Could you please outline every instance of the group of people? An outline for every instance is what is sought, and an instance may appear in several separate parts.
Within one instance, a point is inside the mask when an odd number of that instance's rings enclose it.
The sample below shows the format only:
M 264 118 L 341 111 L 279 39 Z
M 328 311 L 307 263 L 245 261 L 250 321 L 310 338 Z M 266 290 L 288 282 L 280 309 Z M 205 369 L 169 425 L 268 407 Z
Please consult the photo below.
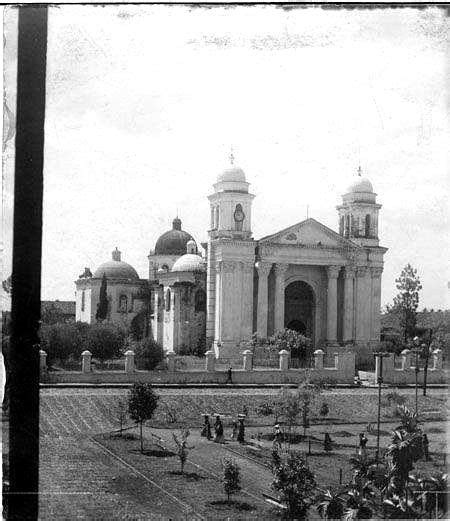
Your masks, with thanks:
M 245 433 L 244 418 L 242 417 L 237 420 L 233 420 L 233 428 L 231 436 L 231 439 L 243 443 L 245 442 Z M 224 433 L 224 429 L 222 421 L 220 415 L 216 415 L 216 418 L 214 424 L 214 437 L 213 441 L 217 443 L 225 443 Z M 205 437 L 209 440 L 213 439 L 211 425 L 209 419 L 209 415 L 204 414 L 204 424 L 201 432 L 201 436 Z

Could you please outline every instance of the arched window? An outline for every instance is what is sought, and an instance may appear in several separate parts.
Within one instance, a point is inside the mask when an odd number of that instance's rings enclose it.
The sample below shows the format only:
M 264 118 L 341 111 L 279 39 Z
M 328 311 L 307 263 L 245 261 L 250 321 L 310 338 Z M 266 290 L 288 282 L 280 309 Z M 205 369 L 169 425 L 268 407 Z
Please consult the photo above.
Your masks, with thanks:
M 340 218 L 339 227 L 339 231 L 340 235 L 343 235 L 344 233 L 344 216 L 341 216 Z
M 371 219 L 370 213 L 365 216 L 365 237 L 370 237 Z
M 348 237 L 349 237 L 350 233 L 350 215 L 348 214 L 346 215 L 345 232 L 345 236 Z
M 235 208 L 234 214 L 235 228 L 236 231 L 242 231 L 243 227 L 243 223 L 245 216 L 241 204 L 237 204 Z
M 127 310 L 128 300 L 126 295 L 121 295 L 119 298 L 119 311 L 122 312 L 127 312 Z
M 196 292 L 195 297 L 195 311 L 196 313 L 201 312 L 206 312 L 206 296 L 205 292 L 201 289 L 200 289 Z
M 163 269 L 165 271 L 169 271 L 169 266 L 167 264 L 163 264 L 161 267 L 161 269 Z
M 219 208 L 217 205 L 215 208 L 215 223 L 214 228 L 217 229 L 219 228 Z
M 166 311 L 170 311 L 171 307 L 171 293 L 170 289 L 167 289 L 165 297 L 165 307 Z
M 85 309 L 85 290 L 82 290 L 81 299 L 81 311 L 83 312 Z

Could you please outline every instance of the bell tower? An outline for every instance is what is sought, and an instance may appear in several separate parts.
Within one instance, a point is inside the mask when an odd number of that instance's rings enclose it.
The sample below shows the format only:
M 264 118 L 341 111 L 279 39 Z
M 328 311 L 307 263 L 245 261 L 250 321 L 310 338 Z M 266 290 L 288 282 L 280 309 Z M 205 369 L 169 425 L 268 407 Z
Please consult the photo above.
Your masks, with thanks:
M 376 195 L 373 190 L 372 184 L 367 178 L 362 176 L 362 170 L 359 166 L 357 175 L 354 180 L 348 187 L 345 194 L 342 197 L 342 204 L 337 207 L 339 218 L 339 234 L 362 246 L 379 246 L 378 225 L 379 210 L 382 206 L 376 202 Z
M 214 186 L 214 193 L 208 197 L 210 204 L 211 214 L 209 235 L 214 238 L 222 237 L 250 239 L 252 235 L 251 226 L 251 207 L 254 196 L 248 192 L 249 184 L 246 180 L 244 171 L 239 167 L 234 164 L 234 157 L 231 152 L 230 159 L 230 166 L 219 175 Z
M 239 344 L 242 340 L 249 340 L 252 334 L 253 316 L 253 285 L 255 254 L 255 243 L 252 238 L 251 219 L 251 208 L 254 195 L 249 192 L 249 184 L 242 169 L 234 164 L 234 157 L 231 153 L 230 164 L 218 177 L 213 186 L 215 192 L 209 196 L 211 214 L 207 255 L 207 313 L 206 338 L 212 344 L 217 357 L 230 359 L 240 355 Z

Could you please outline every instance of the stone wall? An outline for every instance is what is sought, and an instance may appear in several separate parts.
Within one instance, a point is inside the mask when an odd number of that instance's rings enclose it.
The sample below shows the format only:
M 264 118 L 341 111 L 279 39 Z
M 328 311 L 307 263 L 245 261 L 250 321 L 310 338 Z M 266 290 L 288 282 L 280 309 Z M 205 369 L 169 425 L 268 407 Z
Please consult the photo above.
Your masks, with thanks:
M 382 375 L 384 383 L 393 384 L 414 384 L 416 379 L 415 356 L 413 352 L 406 349 L 401 354 L 399 365 L 393 354 L 384 357 L 383 362 Z M 438 349 L 432 353 L 429 360 L 427 375 L 427 383 L 434 384 L 442 384 L 448 382 L 448 376 L 443 368 L 442 355 L 442 351 Z M 422 367 L 418 373 L 418 381 L 419 385 L 423 385 L 424 372 Z M 379 368 L 377 363 L 375 371 L 375 382 L 379 374 Z
M 171 352 L 167 357 L 168 371 L 140 371 L 135 369 L 134 354 L 131 350 L 126 352 L 125 371 L 94 371 L 91 362 L 91 353 L 87 351 L 82 352 L 82 371 L 59 371 L 51 372 L 47 371 L 46 358 L 46 353 L 41 351 L 40 371 L 42 381 L 48 383 L 131 383 L 135 382 L 164 383 L 208 383 L 223 384 L 228 382 L 228 371 L 215 371 L 215 355 L 211 350 L 206 353 L 204 370 L 186 371 L 175 371 L 175 355 Z M 334 365 L 330 367 L 324 367 L 323 360 L 324 352 L 318 349 L 315 353 L 315 366 L 310 369 L 289 369 L 289 352 L 280 350 L 279 357 L 279 368 L 253 370 L 252 355 L 250 351 L 244 351 L 242 369 L 232 371 L 232 382 L 238 384 L 266 384 L 301 383 L 308 374 L 312 382 L 324 381 L 350 384 L 354 383 L 354 353 L 341 353 L 336 355 Z

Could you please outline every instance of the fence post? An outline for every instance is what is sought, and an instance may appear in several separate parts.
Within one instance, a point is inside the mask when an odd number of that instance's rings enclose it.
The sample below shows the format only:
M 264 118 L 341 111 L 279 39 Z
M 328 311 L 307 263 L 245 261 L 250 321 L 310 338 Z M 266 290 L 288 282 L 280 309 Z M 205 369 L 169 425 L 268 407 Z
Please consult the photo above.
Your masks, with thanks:
M 289 353 L 288 351 L 283 349 L 279 353 L 279 370 L 282 371 L 287 371 L 289 368 Z
M 206 359 L 205 370 L 209 372 L 214 372 L 215 370 L 215 355 L 214 351 L 210 350 L 208 350 L 205 354 Z
M 91 358 L 92 356 L 90 351 L 86 350 L 84 351 L 83 351 L 81 355 L 82 357 L 82 371 L 83 373 L 87 373 L 91 372 Z
M 46 358 L 47 360 L 47 354 L 45 351 L 41 350 L 39 351 L 40 359 L 40 374 L 43 375 L 47 373 L 47 363 Z
M 315 365 L 315 369 L 323 369 L 324 351 L 320 349 L 317 349 L 314 353 Z
M 443 358 L 442 351 L 441 349 L 437 349 L 433 351 L 433 356 L 434 360 L 433 369 L 435 370 L 442 369 L 443 363 Z
M 175 353 L 172 351 L 168 352 L 167 352 L 166 356 L 167 360 L 168 371 L 171 372 L 175 372 Z
M 134 359 L 135 355 L 134 351 L 128 349 L 125 353 L 125 372 L 128 374 L 133 373 L 135 369 L 135 361 Z
M 252 371 L 253 369 L 253 353 L 249 350 L 245 350 L 243 353 L 243 370 L 246 371 Z

